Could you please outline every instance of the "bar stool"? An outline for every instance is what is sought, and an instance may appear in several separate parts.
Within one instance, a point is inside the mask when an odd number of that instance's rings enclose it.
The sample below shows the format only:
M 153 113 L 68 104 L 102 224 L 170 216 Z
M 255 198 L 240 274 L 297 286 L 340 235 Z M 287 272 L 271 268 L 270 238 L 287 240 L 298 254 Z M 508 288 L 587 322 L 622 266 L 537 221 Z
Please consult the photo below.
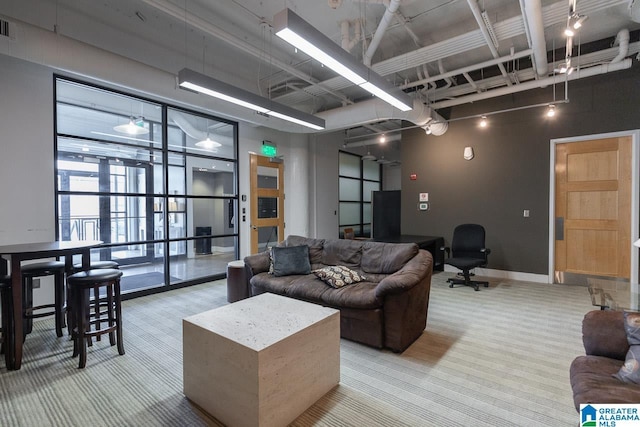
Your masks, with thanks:
M 99 269 L 119 269 L 119 265 L 117 262 L 109 260 L 104 260 L 102 261 L 92 261 L 89 268 L 90 270 Z M 97 285 L 94 289 L 94 305 L 93 303 L 94 312 L 97 316 L 97 327 L 100 328 L 100 314 L 101 307 L 99 291 L 99 287 Z M 73 265 L 74 273 L 82 271 L 82 263 L 77 263 Z M 70 311 L 71 303 L 70 299 L 67 302 L 67 311 Z M 98 336 L 96 340 L 100 341 L 100 336 Z M 71 333 L 70 329 L 68 333 Z
M 47 261 L 29 264 L 21 266 L 23 293 L 23 341 L 27 334 L 31 333 L 33 324 L 33 319 L 48 316 L 54 314 L 56 333 L 59 338 L 63 336 L 62 330 L 65 325 L 65 288 L 64 284 L 65 268 L 65 263 L 62 261 Z M 54 303 L 37 306 L 33 307 L 33 279 L 46 276 L 54 276 Z M 52 308 L 52 310 L 40 313 L 33 312 Z
M 90 338 L 108 334 L 111 347 L 117 345 L 119 355 L 125 355 L 123 343 L 121 308 L 120 279 L 123 274 L 119 269 L 95 269 L 72 274 L 67 278 L 72 304 L 72 338 L 74 342 L 73 358 L 79 355 L 79 368 L 86 367 L 87 347 L 90 343 Z M 96 288 L 106 288 L 105 312 L 92 313 L 89 307 L 90 291 Z M 106 319 L 100 320 L 100 314 L 106 314 Z M 101 328 L 101 322 L 106 322 L 108 326 Z

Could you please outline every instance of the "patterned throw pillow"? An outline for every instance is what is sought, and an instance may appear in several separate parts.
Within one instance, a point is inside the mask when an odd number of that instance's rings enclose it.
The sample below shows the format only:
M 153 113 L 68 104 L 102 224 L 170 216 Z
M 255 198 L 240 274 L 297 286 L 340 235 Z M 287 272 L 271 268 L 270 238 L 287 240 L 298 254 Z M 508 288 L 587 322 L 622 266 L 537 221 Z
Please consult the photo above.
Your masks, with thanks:
M 340 288 L 346 285 L 360 282 L 366 280 L 365 277 L 350 269 L 344 266 L 329 266 L 321 269 L 315 270 L 313 272 L 316 276 L 329 285 L 335 288 Z
M 638 384 L 640 384 L 640 313 L 624 312 L 624 322 L 627 339 L 630 345 L 629 349 L 626 356 L 625 363 L 614 376 L 624 382 Z

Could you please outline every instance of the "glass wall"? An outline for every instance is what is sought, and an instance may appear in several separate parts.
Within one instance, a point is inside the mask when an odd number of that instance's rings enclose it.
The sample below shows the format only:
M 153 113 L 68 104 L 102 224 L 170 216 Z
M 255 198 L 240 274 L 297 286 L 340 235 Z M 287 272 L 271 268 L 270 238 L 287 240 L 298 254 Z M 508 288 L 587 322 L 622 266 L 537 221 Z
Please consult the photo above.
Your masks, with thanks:
M 237 125 L 232 122 L 64 79 L 56 78 L 56 117 L 57 233 L 60 240 L 101 240 L 104 244 L 92 253 L 93 260 L 116 260 L 125 273 L 122 282 L 124 293 L 175 284 L 196 283 L 224 275 L 227 262 L 238 258 L 237 197 Z
M 372 191 L 379 191 L 381 187 L 381 166 L 375 161 L 363 160 L 361 156 L 340 151 L 339 156 L 339 235 L 343 237 L 345 228 L 352 228 L 356 237 L 371 237 L 371 211 Z

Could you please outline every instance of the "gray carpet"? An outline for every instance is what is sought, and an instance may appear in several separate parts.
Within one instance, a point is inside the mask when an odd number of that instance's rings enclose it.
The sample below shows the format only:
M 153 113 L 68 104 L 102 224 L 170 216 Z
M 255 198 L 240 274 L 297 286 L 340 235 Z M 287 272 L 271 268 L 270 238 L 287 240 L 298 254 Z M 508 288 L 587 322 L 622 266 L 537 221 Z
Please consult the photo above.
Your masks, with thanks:
M 401 355 L 369 348 L 346 340 L 341 340 L 341 384 L 298 418 L 293 426 L 576 426 L 579 418 L 573 407 L 567 368 L 574 357 L 582 352 L 580 324 L 583 314 L 592 309 L 586 288 L 499 280 L 491 280 L 491 287 L 476 292 L 469 288 L 448 288 L 445 281 L 449 273 L 434 275 L 427 328 L 420 339 Z M 181 318 L 226 304 L 226 283 L 219 281 L 126 301 L 124 305 L 125 342 L 126 355 L 121 356 L 103 340 L 88 351 L 87 369 L 78 370 L 68 338 L 56 338 L 52 320 L 34 321 L 34 332 L 27 337 L 22 371 L 8 371 L 0 361 L 0 426 L 197 426 L 220 425 L 187 400 L 182 393 L 182 365 Z

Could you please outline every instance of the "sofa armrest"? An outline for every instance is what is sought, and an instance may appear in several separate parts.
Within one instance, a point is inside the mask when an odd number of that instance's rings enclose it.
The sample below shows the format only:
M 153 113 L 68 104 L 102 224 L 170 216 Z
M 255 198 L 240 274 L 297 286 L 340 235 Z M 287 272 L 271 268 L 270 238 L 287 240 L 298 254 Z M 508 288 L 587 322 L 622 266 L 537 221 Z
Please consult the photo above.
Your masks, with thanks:
M 398 271 L 386 277 L 379 282 L 375 290 L 376 297 L 382 299 L 386 296 L 405 292 L 417 285 L 427 276 L 431 276 L 433 265 L 433 259 L 431 254 L 427 251 L 423 250 L 419 250 L 417 254 L 411 259 Z
M 260 253 L 247 256 L 244 259 L 245 266 L 245 270 L 247 274 L 247 280 L 249 280 L 252 276 L 262 272 L 266 272 L 269 271 L 270 262 L 269 255 L 269 251 L 265 251 Z
M 582 323 L 583 342 L 586 354 L 590 355 L 607 357 L 621 360 L 625 360 L 626 354 L 629 348 L 625 330 L 623 313 L 619 311 L 599 310 L 589 311 L 585 316 Z

